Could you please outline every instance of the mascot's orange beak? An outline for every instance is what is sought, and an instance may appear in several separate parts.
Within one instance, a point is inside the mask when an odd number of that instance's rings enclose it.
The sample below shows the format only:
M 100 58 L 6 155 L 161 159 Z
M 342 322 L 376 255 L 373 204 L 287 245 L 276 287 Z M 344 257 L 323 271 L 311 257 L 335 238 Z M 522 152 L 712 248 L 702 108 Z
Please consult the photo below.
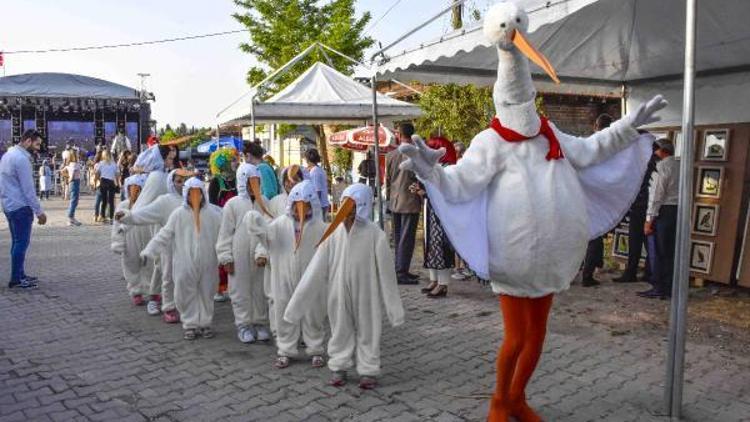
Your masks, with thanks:
M 188 193 L 188 202 L 193 211 L 195 223 L 198 232 L 200 232 L 200 214 L 201 206 L 203 199 L 203 193 L 201 189 L 197 188 L 191 188 Z
M 354 200 L 349 197 L 344 197 L 340 207 L 336 215 L 321 239 L 317 246 L 323 243 L 338 227 L 342 223 L 354 212 L 356 211 L 356 204 Z
M 251 177 L 248 181 L 251 193 L 253 194 L 255 201 L 260 207 L 263 212 L 271 218 L 275 218 L 271 214 L 266 207 L 261 190 L 260 183 L 260 178 L 256 177 Z
M 139 195 L 141 191 L 141 187 L 137 185 L 131 185 L 129 186 L 128 187 L 128 191 L 129 205 L 131 209 L 136 201 L 137 201 Z
M 526 56 L 533 62 L 539 66 L 559 85 L 560 81 L 557 76 L 556 72 L 546 57 L 532 46 L 531 44 L 520 31 L 515 30 L 511 39 L 515 46 Z
M 300 225 L 299 231 L 296 235 L 295 253 L 299 247 L 302 239 L 304 229 L 306 213 L 307 213 L 307 203 L 303 201 L 298 201 L 294 203 L 294 210 L 296 214 L 297 219 Z

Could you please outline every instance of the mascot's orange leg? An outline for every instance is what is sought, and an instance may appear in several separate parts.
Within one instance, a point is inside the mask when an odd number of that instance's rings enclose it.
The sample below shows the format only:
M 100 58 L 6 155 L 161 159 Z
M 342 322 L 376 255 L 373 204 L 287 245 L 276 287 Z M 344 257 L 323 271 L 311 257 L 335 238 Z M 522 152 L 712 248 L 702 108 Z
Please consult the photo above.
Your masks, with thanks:
M 527 405 L 524 391 L 540 358 L 546 332 L 547 319 L 552 303 L 553 295 L 532 299 L 503 295 L 499 298 L 504 322 L 504 340 L 498 352 L 496 363 L 496 390 L 491 402 L 488 422 L 506 422 L 512 416 L 523 422 L 541 421 L 541 418 Z

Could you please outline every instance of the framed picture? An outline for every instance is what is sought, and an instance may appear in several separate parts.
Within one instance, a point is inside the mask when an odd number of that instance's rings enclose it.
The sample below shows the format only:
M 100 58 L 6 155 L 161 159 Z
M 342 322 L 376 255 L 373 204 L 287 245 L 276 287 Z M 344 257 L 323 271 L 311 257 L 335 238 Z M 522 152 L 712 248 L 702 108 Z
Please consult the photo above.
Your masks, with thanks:
M 627 259 L 629 251 L 629 235 L 627 231 L 621 230 L 615 230 L 613 242 L 613 256 Z
M 698 180 L 696 197 L 712 198 L 720 198 L 723 172 L 723 168 L 719 167 L 698 167 Z
M 683 138 L 681 130 L 676 130 L 673 135 L 672 139 L 675 149 L 675 158 L 678 159 L 681 157 Z
M 703 146 L 701 159 L 707 161 L 727 161 L 728 157 L 729 141 L 729 129 L 719 129 L 717 130 L 706 130 L 703 134 Z
M 693 212 L 693 218 L 692 233 L 707 236 L 715 236 L 717 232 L 718 217 L 719 211 L 719 206 L 714 204 L 695 204 Z
M 714 247 L 714 243 L 712 242 L 694 240 L 691 242 L 690 253 L 690 270 L 696 272 L 707 274 L 710 273 L 713 256 Z

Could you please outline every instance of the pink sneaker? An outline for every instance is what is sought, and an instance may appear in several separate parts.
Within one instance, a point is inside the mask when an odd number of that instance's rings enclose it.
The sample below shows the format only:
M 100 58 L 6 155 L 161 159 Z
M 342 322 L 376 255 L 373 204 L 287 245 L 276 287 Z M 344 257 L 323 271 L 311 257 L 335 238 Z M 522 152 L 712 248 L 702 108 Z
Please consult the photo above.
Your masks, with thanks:
M 132 304 L 135 306 L 143 306 L 146 302 L 143 296 L 144 295 L 136 294 L 138 295 L 133 295 L 131 298 Z
M 180 321 L 180 317 L 178 311 L 174 310 L 169 310 L 164 312 L 163 315 L 163 321 L 166 323 L 179 323 Z

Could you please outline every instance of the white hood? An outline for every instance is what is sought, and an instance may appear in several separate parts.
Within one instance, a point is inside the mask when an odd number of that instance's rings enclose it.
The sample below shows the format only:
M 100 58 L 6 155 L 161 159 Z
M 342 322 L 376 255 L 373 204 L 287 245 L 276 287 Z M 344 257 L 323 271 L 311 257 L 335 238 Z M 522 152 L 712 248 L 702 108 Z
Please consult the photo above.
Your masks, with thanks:
M 146 173 L 154 171 L 162 171 L 165 165 L 160 152 L 158 144 L 155 144 L 139 154 L 134 166 L 142 169 Z
M 262 181 L 261 175 L 256 166 L 248 163 L 242 163 L 238 168 L 236 172 L 236 183 L 238 195 L 244 198 L 250 198 L 250 193 L 248 190 L 247 182 L 248 178 L 255 177 L 261 178 Z
M 191 188 L 200 188 L 202 192 L 204 200 L 200 208 L 205 208 L 208 203 L 208 196 L 205 190 L 205 185 L 203 181 L 196 177 L 192 177 L 186 181 L 183 187 L 182 193 L 183 201 L 183 206 L 189 209 L 192 209 L 188 201 L 188 193 Z
M 181 195 L 181 192 L 177 192 L 176 188 L 174 184 L 174 180 L 173 180 L 175 175 L 178 170 L 176 169 L 169 172 L 167 179 L 167 193 L 172 194 Z
M 371 217 L 373 198 L 372 189 L 367 185 L 359 183 L 355 183 L 346 188 L 342 194 L 342 199 L 348 197 L 353 199 L 356 205 L 356 220 L 363 221 L 370 221 Z
M 286 207 L 286 212 L 290 217 L 294 218 L 294 214 L 293 203 L 300 201 L 306 202 L 311 205 L 312 213 L 312 220 L 318 220 L 322 221 L 322 210 L 317 193 L 313 185 L 310 181 L 305 180 L 294 186 L 294 187 L 290 192 L 287 198 Z
M 147 177 L 145 174 L 136 174 L 129 177 L 125 179 L 123 189 L 125 196 L 125 200 L 129 199 L 129 195 L 128 190 L 129 186 L 134 185 L 140 186 L 142 188 L 144 187 Z

